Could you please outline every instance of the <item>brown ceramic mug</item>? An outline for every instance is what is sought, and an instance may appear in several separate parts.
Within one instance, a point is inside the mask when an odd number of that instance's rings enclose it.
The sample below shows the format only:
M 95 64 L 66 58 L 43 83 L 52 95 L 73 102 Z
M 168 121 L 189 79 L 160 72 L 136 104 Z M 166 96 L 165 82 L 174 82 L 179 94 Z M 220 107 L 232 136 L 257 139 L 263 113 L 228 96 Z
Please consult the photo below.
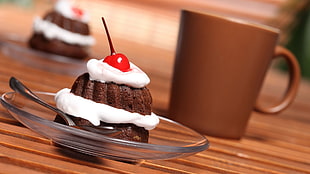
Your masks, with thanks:
M 298 63 L 294 55 L 284 48 L 277 45 L 279 34 L 279 30 L 271 27 L 257 24 L 253 24 L 240 20 L 192 11 L 183 10 L 181 14 L 181 19 L 172 86 L 171 92 L 170 105 L 168 117 L 184 124 L 198 131 L 207 135 L 228 138 L 233 138 L 237 139 L 241 138 L 245 131 L 249 117 L 254 108 L 258 112 L 273 114 L 277 113 L 288 107 L 293 100 L 296 94 L 300 78 L 300 71 Z M 289 82 L 287 90 L 281 102 L 277 105 L 269 108 L 265 108 L 256 103 L 261 88 L 267 71 L 272 61 L 275 57 L 280 57 L 284 58 L 290 67 Z

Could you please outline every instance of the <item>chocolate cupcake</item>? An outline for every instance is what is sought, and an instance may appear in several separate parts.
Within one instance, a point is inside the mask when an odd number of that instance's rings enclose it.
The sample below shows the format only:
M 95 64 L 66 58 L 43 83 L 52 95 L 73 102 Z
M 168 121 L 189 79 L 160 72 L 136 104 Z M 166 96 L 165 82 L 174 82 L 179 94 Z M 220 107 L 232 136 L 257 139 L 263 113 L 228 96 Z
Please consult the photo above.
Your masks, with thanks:
M 114 137 L 116 138 L 140 142 L 148 142 L 149 133 L 148 131 L 156 127 L 159 122 L 159 118 L 152 112 L 152 97 L 146 85 L 149 84 L 150 80 L 146 74 L 139 68 L 131 62 L 128 59 L 125 55 L 116 53 L 112 45 L 110 37 L 107 31 L 111 50 L 111 55 L 101 60 L 91 59 L 87 62 L 87 72 L 79 76 L 75 81 L 70 89 L 64 88 L 57 93 L 55 98 L 57 107 L 68 114 L 74 115 L 73 120 L 77 125 L 84 126 L 93 126 L 106 125 L 114 127 L 122 132 Z M 55 121 L 61 123 L 65 124 L 65 123 L 60 116 L 56 116 Z M 105 22 L 104 23 L 107 29 Z
M 31 37 L 28 42 L 30 47 L 34 49 L 55 54 L 74 58 L 81 59 L 85 58 L 89 56 L 89 50 L 91 46 L 95 43 L 95 39 L 91 36 L 89 27 L 88 23 L 89 19 L 88 14 L 80 9 L 75 7 L 71 4 L 69 0 L 58 0 L 53 9 L 45 15 L 42 19 L 38 17 L 34 19 L 33 29 L 33 33 Z

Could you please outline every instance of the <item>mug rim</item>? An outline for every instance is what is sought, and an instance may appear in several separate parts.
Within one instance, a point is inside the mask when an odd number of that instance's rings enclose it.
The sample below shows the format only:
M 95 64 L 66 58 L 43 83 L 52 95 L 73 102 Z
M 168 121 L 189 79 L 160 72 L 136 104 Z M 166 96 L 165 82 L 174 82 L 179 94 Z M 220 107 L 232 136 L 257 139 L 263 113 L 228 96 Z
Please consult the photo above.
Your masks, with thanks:
M 185 9 L 181 9 L 181 13 L 188 12 L 203 15 L 213 17 L 219 19 L 228 21 L 240 24 L 254 27 L 265 30 L 279 34 L 280 33 L 280 29 L 270 26 L 264 24 L 258 23 L 252 21 L 248 21 L 246 20 L 233 17 L 231 17 L 214 13 L 206 11 L 198 10 Z

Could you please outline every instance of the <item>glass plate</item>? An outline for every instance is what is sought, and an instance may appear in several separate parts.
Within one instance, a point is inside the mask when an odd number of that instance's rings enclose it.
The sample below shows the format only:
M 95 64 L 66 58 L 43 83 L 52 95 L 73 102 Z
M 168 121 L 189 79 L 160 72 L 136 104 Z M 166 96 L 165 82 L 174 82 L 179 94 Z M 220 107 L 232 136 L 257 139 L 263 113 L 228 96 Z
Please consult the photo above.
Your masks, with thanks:
M 24 42 L 15 42 L 17 43 L 6 41 L 0 41 L 0 51 L 5 55 L 29 66 L 47 71 L 63 74 L 72 75 L 79 75 L 86 72 L 86 60 L 81 60 L 54 54 L 32 49 L 27 46 Z
M 64 146 L 89 155 L 109 158 L 124 161 L 137 162 L 141 160 L 149 160 L 168 159 L 181 157 L 191 155 L 209 148 L 209 141 L 202 135 L 189 128 L 178 123 L 163 117 L 160 117 L 160 122 L 158 126 L 149 132 L 149 143 L 142 143 L 117 139 L 100 134 L 78 129 L 57 123 L 52 121 L 55 117 L 55 113 L 36 103 L 25 98 L 19 94 L 14 92 L 7 92 L 1 96 L 1 103 L 9 112 L 15 118 L 29 128 L 38 133 L 50 139 L 57 144 Z M 55 106 L 54 99 L 55 93 L 35 92 L 39 97 L 51 104 Z

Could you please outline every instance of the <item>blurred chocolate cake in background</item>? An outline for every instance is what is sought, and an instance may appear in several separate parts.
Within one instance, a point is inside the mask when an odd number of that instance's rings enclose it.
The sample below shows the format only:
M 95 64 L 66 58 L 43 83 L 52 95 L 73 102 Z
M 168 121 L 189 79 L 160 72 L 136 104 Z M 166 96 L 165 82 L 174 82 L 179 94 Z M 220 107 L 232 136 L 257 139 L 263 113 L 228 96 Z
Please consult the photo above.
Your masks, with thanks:
M 29 41 L 29 46 L 34 49 L 55 54 L 74 58 L 78 59 L 82 59 L 88 57 L 91 46 L 95 43 L 95 39 L 91 36 L 90 29 L 88 24 L 89 20 L 89 15 L 84 11 L 79 8 L 73 6 L 72 2 L 69 0 L 60 0 L 56 2 L 54 8 L 49 12 L 42 18 L 36 17 L 33 24 L 33 33 Z

